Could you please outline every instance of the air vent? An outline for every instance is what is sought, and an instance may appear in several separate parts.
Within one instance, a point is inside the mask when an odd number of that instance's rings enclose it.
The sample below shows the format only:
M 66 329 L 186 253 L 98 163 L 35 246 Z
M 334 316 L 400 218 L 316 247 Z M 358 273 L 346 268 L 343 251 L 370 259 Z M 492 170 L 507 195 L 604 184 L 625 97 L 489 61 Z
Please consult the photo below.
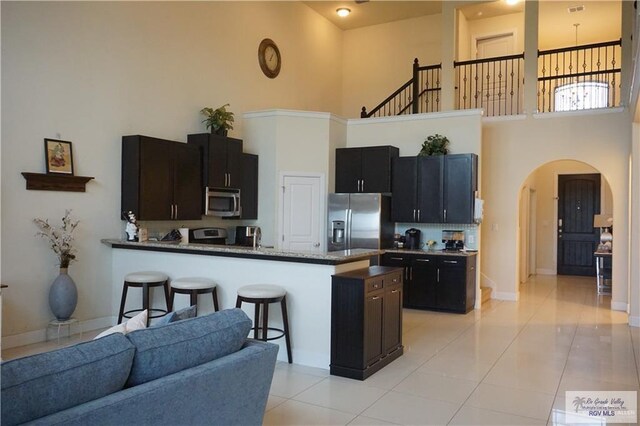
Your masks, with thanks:
M 585 6 L 583 5 L 578 5 L 576 6 L 572 6 L 568 8 L 568 12 L 571 13 L 581 12 L 585 10 Z

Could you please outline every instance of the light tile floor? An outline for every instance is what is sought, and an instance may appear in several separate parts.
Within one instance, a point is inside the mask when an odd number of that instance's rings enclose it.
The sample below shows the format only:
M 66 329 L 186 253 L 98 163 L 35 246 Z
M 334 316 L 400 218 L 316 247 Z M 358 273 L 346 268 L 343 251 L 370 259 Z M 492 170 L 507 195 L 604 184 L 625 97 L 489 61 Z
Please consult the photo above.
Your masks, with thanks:
M 596 296 L 594 278 L 538 276 L 521 286 L 520 302 L 489 301 L 482 309 L 463 315 L 411 310 L 404 310 L 404 355 L 363 382 L 329 375 L 327 370 L 306 367 L 279 362 L 276 367 L 264 421 L 265 425 L 381 425 L 394 424 L 479 425 L 562 424 L 565 390 L 640 390 L 638 370 L 640 363 L 640 328 L 628 328 L 626 313 L 610 310 L 610 296 Z M 57 348 L 54 341 L 2 351 L 3 360 Z M 74 339 L 63 341 L 63 345 L 75 343 Z M 93 334 L 85 333 L 84 338 L 92 338 Z

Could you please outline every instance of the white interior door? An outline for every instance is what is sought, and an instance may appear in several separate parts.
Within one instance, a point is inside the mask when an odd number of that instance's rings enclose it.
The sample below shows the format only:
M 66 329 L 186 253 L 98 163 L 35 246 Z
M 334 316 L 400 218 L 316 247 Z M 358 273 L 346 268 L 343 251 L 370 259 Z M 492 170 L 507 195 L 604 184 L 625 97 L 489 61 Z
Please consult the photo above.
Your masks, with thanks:
M 304 251 L 322 251 L 321 236 L 321 228 L 324 221 L 324 206 L 323 181 L 322 176 L 306 176 L 284 175 L 282 179 L 283 196 L 282 211 L 282 231 L 280 247 L 285 250 Z
M 479 87 L 476 88 L 477 93 L 481 98 L 487 113 L 493 111 L 493 115 L 500 115 L 494 113 L 502 111 L 512 110 L 512 105 L 513 97 L 509 96 L 508 83 L 510 79 L 510 74 L 514 72 L 513 63 L 506 61 L 498 61 L 479 65 L 480 71 L 477 66 L 475 71 L 481 74 L 476 76 L 480 79 Z M 514 37 L 513 33 L 481 38 L 476 38 L 476 59 L 481 59 L 501 57 L 514 54 Z
M 506 34 L 476 39 L 476 59 L 480 59 L 497 57 L 510 55 L 513 54 L 514 44 L 514 35 L 511 33 Z

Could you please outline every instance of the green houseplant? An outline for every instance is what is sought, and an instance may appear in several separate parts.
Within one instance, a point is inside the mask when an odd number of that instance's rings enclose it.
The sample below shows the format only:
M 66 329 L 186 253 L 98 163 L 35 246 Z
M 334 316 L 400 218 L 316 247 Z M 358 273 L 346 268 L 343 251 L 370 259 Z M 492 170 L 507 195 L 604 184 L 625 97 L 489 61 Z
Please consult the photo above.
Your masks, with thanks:
M 229 130 L 233 129 L 234 113 L 225 109 L 231 105 L 230 104 L 226 104 L 214 110 L 208 106 L 199 111 L 206 117 L 203 121 L 206 125 L 207 129 L 211 128 L 211 132 L 220 135 L 226 136 L 228 131 Z
M 448 138 L 442 135 L 437 134 L 429 136 L 423 143 L 419 156 L 445 155 L 449 153 L 448 147 L 450 142 Z

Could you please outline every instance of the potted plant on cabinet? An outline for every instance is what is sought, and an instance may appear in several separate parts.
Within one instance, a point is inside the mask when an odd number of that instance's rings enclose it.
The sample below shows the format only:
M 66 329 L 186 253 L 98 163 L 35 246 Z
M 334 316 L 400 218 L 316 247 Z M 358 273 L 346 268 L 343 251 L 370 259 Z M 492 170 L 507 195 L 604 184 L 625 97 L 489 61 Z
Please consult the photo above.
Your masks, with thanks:
M 212 133 L 219 135 L 226 136 L 229 130 L 233 130 L 234 113 L 225 109 L 231 104 L 226 104 L 214 110 L 214 109 L 208 107 L 203 108 L 200 112 L 207 117 L 203 121 L 208 129 L 210 128 Z
M 449 153 L 448 147 L 450 142 L 448 138 L 442 135 L 437 134 L 429 136 L 423 143 L 419 156 L 445 155 Z

